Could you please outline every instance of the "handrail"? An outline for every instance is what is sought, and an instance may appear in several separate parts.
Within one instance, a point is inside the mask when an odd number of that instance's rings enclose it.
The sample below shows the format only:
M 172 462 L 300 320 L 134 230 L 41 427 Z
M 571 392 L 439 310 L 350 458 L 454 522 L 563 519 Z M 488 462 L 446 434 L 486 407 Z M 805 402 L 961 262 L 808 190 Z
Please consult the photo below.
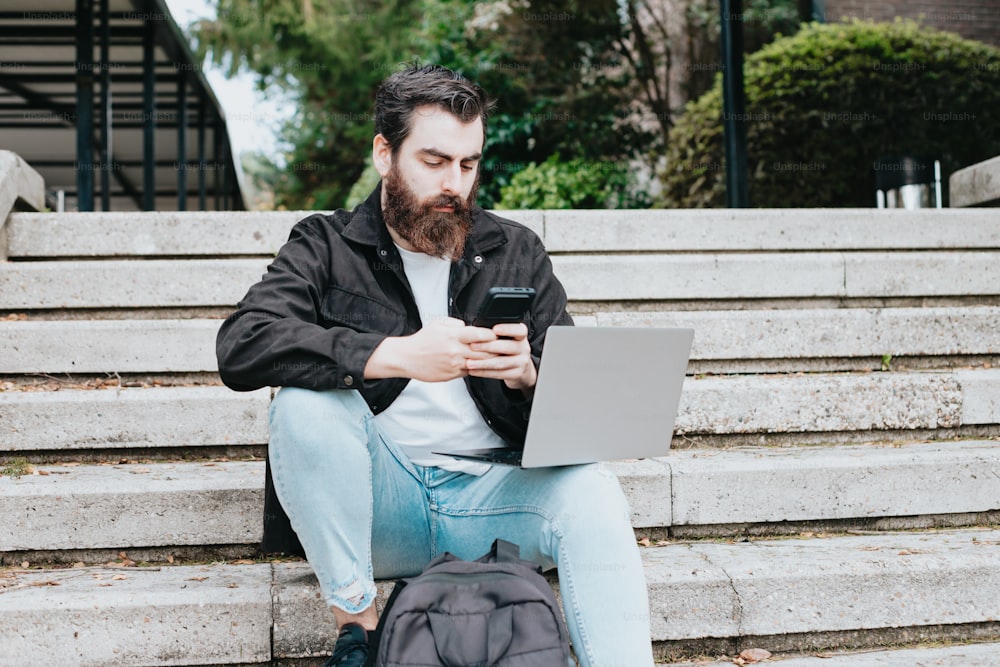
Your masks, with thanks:
M 950 200 L 950 206 L 955 207 L 988 206 L 1000 206 L 1000 156 L 992 158 L 972 165 L 952 173 L 949 180 Z
M 18 155 L 10 151 L 0 150 L 0 261 L 5 260 L 7 254 L 6 231 L 6 221 L 13 210 L 41 211 L 45 208 L 44 189 L 44 181 L 40 174 Z

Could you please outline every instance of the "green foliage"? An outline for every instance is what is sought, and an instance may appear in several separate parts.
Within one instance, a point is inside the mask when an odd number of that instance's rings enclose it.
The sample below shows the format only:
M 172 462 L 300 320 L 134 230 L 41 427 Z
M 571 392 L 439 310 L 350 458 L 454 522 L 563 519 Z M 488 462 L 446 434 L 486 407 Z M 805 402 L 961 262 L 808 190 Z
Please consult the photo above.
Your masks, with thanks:
M 276 204 L 283 207 L 328 209 L 340 206 L 362 171 L 370 151 L 373 132 L 372 104 L 376 87 L 395 64 L 417 56 L 409 42 L 410 26 L 420 21 L 420 2 L 413 0 L 388 0 L 374 4 L 360 0 L 216 0 L 217 20 L 202 22 L 194 31 L 200 53 L 236 72 L 243 67 L 255 73 L 261 90 L 273 87 L 288 94 L 297 111 L 282 131 L 282 138 L 291 147 L 275 178 Z
M 381 178 L 372 161 L 369 160 L 358 180 L 352 187 L 344 204 L 344 208 L 351 209 L 364 202 L 378 184 Z
M 510 184 L 502 188 L 498 209 L 558 209 L 581 208 L 634 208 L 649 205 L 642 196 L 629 187 L 629 168 L 626 162 L 594 162 L 579 158 L 563 162 L 557 152 L 540 164 L 532 163 L 513 177 Z
M 372 104 L 378 83 L 405 62 L 416 60 L 449 66 L 481 84 L 499 104 L 490 120 L 479 203 L 490 207 L 499 197 L 500 188 L 529 162 L 541 162 L 557 151 L 592 160 L 615 159 L 640 153 L 653 137 L 632 123 L 634 95 L 630 74 L 616 53 L 624 35 L 615 0 L 589 0 L 476 3 L 469 0 L 400 0 L 372 3 L 356 0 L 217 0 L 218 20 L 202 23 L 195 33 L 202 53 L 236 71 L 243 67 L 256 73 L 262 90 L 272 85 L 290 93 L 297 112 L 281 133 L 289 148 L 286 167 L 273 176 L 277 205 L 292 208 L 334 208 L 345 203 L 369 158 L 373 131 Z
M 792 37 L 782 38 L 746 58 L 745 71 L 747 145 L 751 205 L 762 207 L 801 207 L 872 206 L 874 202 L 874 164 L 879 157 L 892 154 L 927 155 L 941 160 L 944 177 L 958 168 L 1000 154 L 1000 50 L 904 20 L 886 24 L 857 21 L 846 24 L 810 24 Z M 676 207 L 721 206 L 725 205 L 721 75 L 712 90 L 686 105 L 685 112 L 672 131 L 663 179 L 664 193 L 660 205 Z
M 495 114 L 490 119 L 479 200 L 482 206 L 494 206 L 503 187 L 530 163 L 541 163 L 556 152 L 591 161 L 623 159 L 641 153 L 653 137 L 632 122 L 635 91 L 632 75 L 617 50 L 626 32 L 618 15 L 616 0 L 589 0 L 475 3 L 468 0 L 424 0 L 426 23 L 417 43 L 426 60 L 450 67 L 478 82 L 498 102 Z

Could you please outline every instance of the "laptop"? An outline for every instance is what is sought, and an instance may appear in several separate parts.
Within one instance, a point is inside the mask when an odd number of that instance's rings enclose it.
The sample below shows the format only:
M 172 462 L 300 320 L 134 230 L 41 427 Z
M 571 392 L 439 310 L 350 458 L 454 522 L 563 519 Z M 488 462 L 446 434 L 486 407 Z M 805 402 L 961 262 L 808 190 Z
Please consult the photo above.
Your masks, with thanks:
M 532 468 L 664 456 L 669 450 L 693 338 L 693 328 L 635 328 L 552 326 L 548 329 L 533 399 L 524 448 L 480 449 L 438 453 L 458 459 Z

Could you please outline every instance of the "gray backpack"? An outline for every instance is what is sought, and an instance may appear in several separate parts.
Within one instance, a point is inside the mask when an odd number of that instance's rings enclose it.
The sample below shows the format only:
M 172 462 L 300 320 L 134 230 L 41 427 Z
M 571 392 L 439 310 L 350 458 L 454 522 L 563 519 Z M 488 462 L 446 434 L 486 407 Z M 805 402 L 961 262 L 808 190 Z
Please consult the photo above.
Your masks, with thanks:
M 568 667 L 576 664 L 570 653 L 566 626 L 551 587 L 536 564 L 520 559 L 517 545 L 497 539 L 489 553 L 475 561 L 465 561 L 447 553 L 430 562 L 419 576 L 399 581 L 386 604 L 377 629 L 379 648 L 374 664 L 378 667 Z

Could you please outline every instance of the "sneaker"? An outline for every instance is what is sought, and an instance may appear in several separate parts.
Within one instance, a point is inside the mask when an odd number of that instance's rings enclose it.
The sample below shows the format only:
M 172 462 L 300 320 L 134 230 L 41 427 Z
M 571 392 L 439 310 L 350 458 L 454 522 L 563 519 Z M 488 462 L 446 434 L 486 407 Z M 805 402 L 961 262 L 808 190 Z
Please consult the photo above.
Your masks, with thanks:
M 325 663 L 325 667 L 364 667 L 369 651 L 369 647 L 367 633 L 360 625 L 352 623 L 346 625 L 342 628 L 329 661 Z

